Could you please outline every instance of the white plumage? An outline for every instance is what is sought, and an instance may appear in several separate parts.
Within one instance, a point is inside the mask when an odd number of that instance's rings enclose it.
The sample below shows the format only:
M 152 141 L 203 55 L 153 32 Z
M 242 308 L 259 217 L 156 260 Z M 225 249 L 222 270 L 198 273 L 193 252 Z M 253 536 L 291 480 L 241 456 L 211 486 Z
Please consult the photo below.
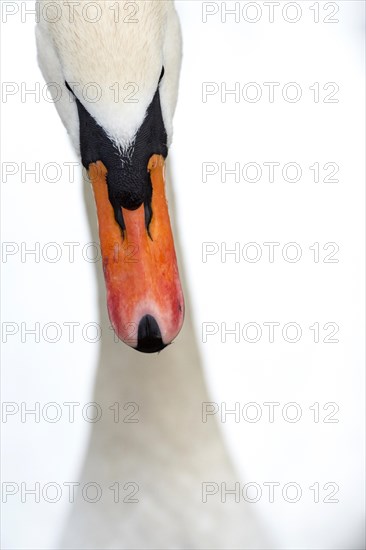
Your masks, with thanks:
M 138 2 L 120 1 L 116 10 L 116 1 L 102 0 L 95 2 L 99 7 L 95 15 L 97 19 L 94 23 L 89 21 L 93 16 L 83 9 L 83 2 L 71 12 L 67 2 L 56 0 L 59 7 L 52 15 L 52 5 L 45 11 L 40 11 L 48 17 L 41 17 L 36 32 L 40 66 L 47 82 L 56 82 L 62 91 L 61 99 L 55 104 L 75 146 L 78 150 L 78 118 L 75 103 L 70 101 L 69 93 L 65 85 L 65 80 L 70 84 L 79 100 L 118 146 L 125 148 L 132 140 L 143 121 L 148 107 L 155 93 L 163 65 L 165 72 L 160 88 L 160 93 L 164 122 L 170 144 L 172 133 L 172 120 L 177 99 L 181 54 L 181 37 L 179 23 L 172 0 L 146 0 Z M 136 13 L 133 17 L 128 15 L 134 5 Z
M 94 425 L 80 480 L 82 485 L 94 480 L 102 486 L 106 497 L 93 504 L 86 502 L 79 493 L 66 525 L 60 548 L 126 549 L 159 548 L 211 548 L 265 548 L 266 544 L 248 504 L 230 499 L 224 504 L 217 498 L 202 501 L 202 482 L 231 483 L 238 481 L 217 426 L 212 422 L 203 424 L 201 415 L 202 403 L 208 400 L 199 354 L 190 317 L 188 304 L 186 320 L 178 341 L 155 357 L 141 355 L 123 345 L 110 345 L 110 340 L 102 341 L 94 399 L 105 411 L 114 403 L 137 402 L 140 408 L 140 423 L 130 424 L 106 419 Z M 46 81 L 58 83 L 65 91 L 56 107 L 78 150 L 78 118 L 75 104 L 71 102 L 63 80 L 80 83 L 74 93 L 114 141 L 123 148 L 131 142 L 145 115 L 160 76 L 162 65 L 166 68 L 160 91 L 164 122 L 170 142 L 172 135 L 172 119 L 176 103 L 181 54 L 181 42 L 179 26 L 173 3 L 169 1 L 137 1 L 139 23 L 114 22 L 113 2 L 98 1 L 103 15 L 97 24 L 88 23 L 76 14 L 74 23 L 70 22 L 64 9 L 62 18 L 56 23 L 41 21 L 36 32 L 40 62 Z M 128 82 L 136 82 L 139 88 L 139 103 L 114 102 L 109 88 L 119 81 L 122 87 Z M 138 483 L 138 503 L 115 503 L 109 487 L 116 483 Z M 103 91 L 102 101 L 88 104 L 78 90 L 95 81 Z M 110 325 L 106 313 L 103 282 L 99 271 L 102 334 L 108 334 Z M 91 215 L 92 230 L 96 239 L 95 216 Z M 123 8 L 132 2 L 121 2 L 120 14 L 127 15 Z

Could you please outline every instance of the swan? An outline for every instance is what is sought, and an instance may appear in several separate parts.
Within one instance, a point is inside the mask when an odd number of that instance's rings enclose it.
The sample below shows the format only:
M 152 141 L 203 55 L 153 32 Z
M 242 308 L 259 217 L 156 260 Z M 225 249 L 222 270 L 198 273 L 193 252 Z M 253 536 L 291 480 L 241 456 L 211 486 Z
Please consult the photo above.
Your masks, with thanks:
M 172 133 L 172 120 L 177 96 L 180 50 L 180 37 L 177 17 L 171 4 L 162 2 L 122 3 L 98 2 L 94 21 L 85 9 L 69 11 L 67 3 L 59 2 L 60 13 L 47 11 L 37 28 L 40 62 L 47 80 L 57 84 L 61 96 L 56 105 L 91 180 L 96 203 L 109 313 L 113 328 L 122 341 L 142 352 L 158 352 L 171 343 L 181 329 L 184 315 L 184 303 L 165 193 L 164 168 Z M 127 8 L 137 6 L 136 18 L 126 19 Z M 98 90 L 96 97 L 90 98 L 91 88 Z M 132 89 L 133 99 L 126 89 Z
M 232 488 L 238 480 L 218 427 L 214 422 L 202 423 L 202 404 L 209 400 L 189 309 L 189 296 L 185 290 L 186 314 L 183 327 L 184 304 L 183 300 L 184 276 L 179 278 L 175 250 L 180 244 L 173 242 L 165 196 L 165 159 L 172 140 L 172 121 L 177 98 L 181 56 L 181 38 L 178 18 L 172 0 L 118 2 L 120 17 L 116 23 L 115 2 L 97 1 L 99 17 L 93 24 L 82 15 L 81 4 L 75 7 L 72 18 L 58 0 L 63 16 L 40 20 L 36 30 L 39 61 L 46 83 L 56 83 L 63 93 L 55 106 L 88 173 L 95 198 L 99 227 L 109 316 L 122 343 L 117 344 L 106 337 L 102 339 L 93 400 L 106 410 L 114 403 L 134 403 L 138 409 L 138 422 L 112 421 L 109 415 L 93 425 L 87 450 L 80 474 L 80 484 L 96 481 L 110 497 L 90 504 L 78 492 L 65 525 L 58 548 L 262 548 L 267 548 L 266 538 L 250 504 L 229 497 L 223 503 L 219 495 L 205 500 L 202 495 L 203 482 L 224 482 Z M 109 490 L 115 483 L 136 488 L 135 502 L 114 501 Z M 101 272 L 97 271 L 99 287 L 102 333 L 108 334 L 109 321 L 105 305 L 105 293 Z M 115 259 L 116 254 L 128 246 L 136 247 L 140 254 L 137 262 L 126 265 Z M 113 101 L 117 82 L 119 91 L 138 93 L 138 101 Z M 98 231 L 90 191 L 85 191 L 93 235 Z M 93 85 L 100 93 L 96 102 L 85 100 L 85 94 Z M 131 16 L 131 6 L 136 10 L 135 23 L 125 22 L 127 12 Z M 154 356 L 136 352 L 157 352 L 163 352 Z M 183 329 L 173 345 L 167 346 Z

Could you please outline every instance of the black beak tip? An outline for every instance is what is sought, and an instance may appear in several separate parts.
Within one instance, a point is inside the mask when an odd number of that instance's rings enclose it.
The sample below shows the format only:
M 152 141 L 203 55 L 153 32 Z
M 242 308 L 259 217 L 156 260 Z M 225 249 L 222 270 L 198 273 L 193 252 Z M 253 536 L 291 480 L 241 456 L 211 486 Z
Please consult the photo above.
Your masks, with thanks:
M 153 316 L 149 315 L 145 315 L 140 321 L 138 329 L 138 342 L 136 350 L 145 353 L 152 353 L 159 352 L 165 348 L 166 344 L 163 343 L 160 330 L 157 322 Z

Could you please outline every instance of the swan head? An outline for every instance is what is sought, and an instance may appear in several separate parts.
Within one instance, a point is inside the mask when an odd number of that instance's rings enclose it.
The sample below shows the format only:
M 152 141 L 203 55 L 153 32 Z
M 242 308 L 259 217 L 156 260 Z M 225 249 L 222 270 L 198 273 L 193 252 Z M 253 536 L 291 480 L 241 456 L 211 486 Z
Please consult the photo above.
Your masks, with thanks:
M 148 353 L 160 351 L 174 340 L 181 329 L 184 315 L 184 301 L 179 275 L 165 191 L 165 163 L 172 135 L 172 119 L 176 103 L 181 53 L 179 24 L 172 2 L 167 0 L 157 2 L 153 0 L 112 2 L 108 0 L 93 2 L 98 17 L 91 23 L 89 14 L 83 12 L 83 4 L 66 3 L 61 1 L 52 3 L 57 12 L 53 18 L 48 7 L 47 18 L 40 18 L 37 30 L 37 42 L 40 65 L 47 82 L 57 83 L 63 93 L 56 106 L 86 169 L 94 192 L 107 294 L 107 304 L 111 322 L 118 337 L 133 348 Z

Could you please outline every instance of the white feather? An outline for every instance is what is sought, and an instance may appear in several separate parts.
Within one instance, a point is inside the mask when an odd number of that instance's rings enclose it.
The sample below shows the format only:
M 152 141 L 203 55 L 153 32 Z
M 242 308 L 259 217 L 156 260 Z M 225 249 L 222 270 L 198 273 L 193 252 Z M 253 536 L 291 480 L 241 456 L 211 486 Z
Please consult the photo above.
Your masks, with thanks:
M 41 0 L 40 19 L 36 32 L 40 66 L 46 81 L 56 83 L 61 91 L 61 97 L 56 106 L 76 148 L 78 149 L 78 129 L 79 125 L 76 107 L 65 85 L 65 80 L 69 83 L 77 97 L 88 111 L 104 129 L 110 138 L 123 150 L 131 143 L 144 118 L 157 88 L 163 65 L 165 72 L 161 85 L 161 99 L 163 118 L 170 145 L 172 136 L 172 120 L 176 104 L 181 56 L 181 37 L 179 23 L 172 0 L 151 0 L 123 1 L 98 0 L 92 4 L 99 6 L 92 11 L 81 2 L 71 11 L 70 4 L 59 0 L 48 4 L 47 9 L 41 9 L 47 0 Z

